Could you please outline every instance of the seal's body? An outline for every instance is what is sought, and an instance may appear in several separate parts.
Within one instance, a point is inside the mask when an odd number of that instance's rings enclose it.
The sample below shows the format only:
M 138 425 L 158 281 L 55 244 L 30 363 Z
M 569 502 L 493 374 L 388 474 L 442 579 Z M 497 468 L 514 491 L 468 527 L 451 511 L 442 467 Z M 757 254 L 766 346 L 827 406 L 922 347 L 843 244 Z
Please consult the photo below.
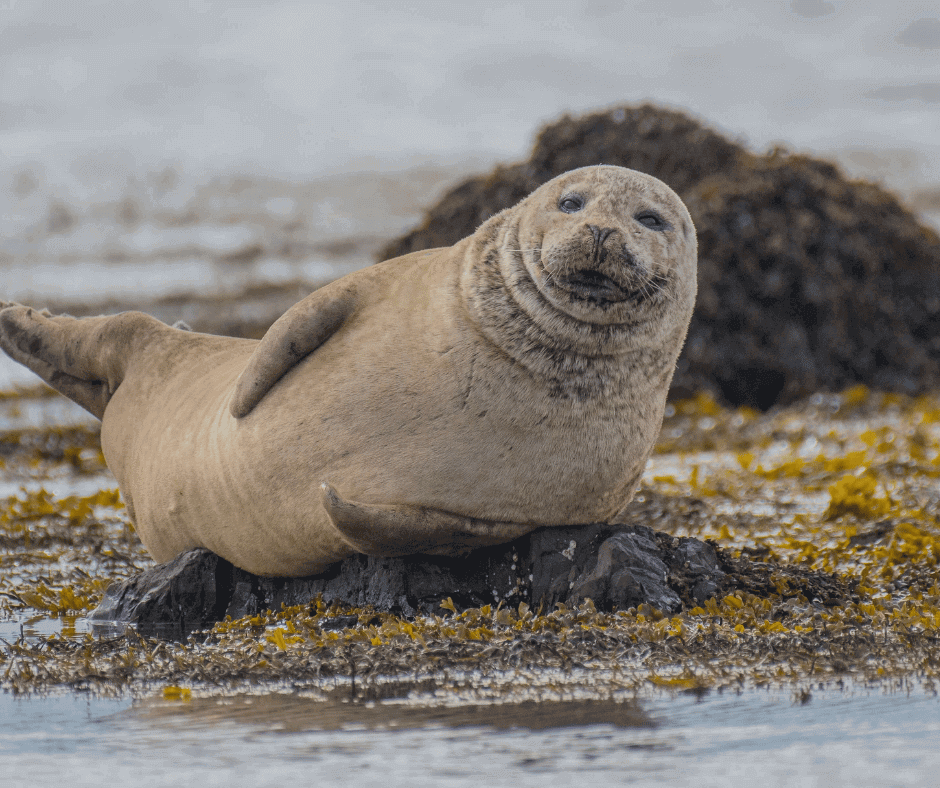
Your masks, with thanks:
M 103 420 L 102 446 L 142 540 L 158 562 L 193 547 L 204 546 L 242 568 L 261 575 L 310 575 L 357 551 L 383 555 L 418 553 L 458 554 L 478 545 L 504 542 L 539 526 L 612 521 L 630 500 L 660 426 L 670 378 L 688 326 L 695 294 L 695 236 L 690 218 L 675 193 L 651 177 L 613 166 L 575 170 L 551 181 L 453 247 L 419 252 L 363 269 L 316 291 L 286 313 L 260 342 L 204 335 L 173 329 L 140 313 L 81 319 L 45 316 L 20 305 L 0 310 L 0 346 Z

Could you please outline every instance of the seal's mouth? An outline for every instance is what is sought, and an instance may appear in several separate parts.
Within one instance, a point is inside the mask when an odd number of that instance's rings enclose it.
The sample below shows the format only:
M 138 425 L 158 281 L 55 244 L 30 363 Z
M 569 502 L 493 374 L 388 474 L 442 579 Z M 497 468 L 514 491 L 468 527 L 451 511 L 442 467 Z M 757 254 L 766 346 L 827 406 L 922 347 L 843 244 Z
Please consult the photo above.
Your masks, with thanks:
M 554 283 L 562 289 L 578 298 L 586 300 L 609 303 L 626 301 L 635 295 L 632 292 L 624 289 L 609 277 L 595 270 L 581 270 L 567 276 L 553 278 Z

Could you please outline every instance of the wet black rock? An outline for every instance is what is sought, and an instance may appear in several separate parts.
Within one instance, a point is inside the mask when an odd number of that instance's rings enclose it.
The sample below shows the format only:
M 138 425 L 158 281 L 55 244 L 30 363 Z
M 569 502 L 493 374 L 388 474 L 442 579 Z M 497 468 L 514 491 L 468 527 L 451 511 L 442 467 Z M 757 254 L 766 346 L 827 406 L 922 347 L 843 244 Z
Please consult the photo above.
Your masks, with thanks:
M 225 583 L 221 581 L 225 562 L 207 550 L 193 550 L 130 579 L 112 584 L 108 589 L 103 600 L 90 616 L 90 620 L 110 624 L 136 624 L 147 634 L 177 636 L 208 626 L 224 617 L 226 608 Z
M 719 564 L 715 548 L 708 543 L 689 538 L 673 538 L 640 525 L 616 526 L 598 524 L 576 528 L 550 528 L 537 531 L 529 536 L 528 566 L 531 577 L 530 601 L 550 607 L 556 603 L 575 604 L 590 598 L 599 609 L 627 609 L 645 604 L 668 613 L 700 603 L 715 594 L 724 576 Z
M 428 557 L 381 558 L 358 555 L 342 561 L 323 574 L 305 578 L 263 578 L 244 572 L 210 552 L 199 548 L 110 587 L 91 619 L 107 626 L 133 624 L 147 634 L 181 636 L 208 627 L 227 616 L 238 618 L 271 609 L 309 603 L 317 598 L 409 616 L 420 612 L 441 614 L 440 602 L 449 597 L 459 609 L 489 604 L 524 602 L 549 609 L 557 603 L 576 604 L 590 597 L 599 609 L 626 609 L 645 604 L 667 613 L 700 603 L 719 592 L 726 578 L 713 545 L 691 538 L 674 538 L 639 525 L 597 525 L 546 528 L 509 544 L 480 550 L 462 558 Z
M 566 117 L 540 131 L 529 160 L 463 181 L 429 209 L 423 225 L 388 245 L 379 255 L 383 259 L 426 248 L 450 245 L 472 232 L 484 219 L 511 205 L 549 179 L 569 169 L 594 164 L 615 164 L 651 173 L 672 186 L 687 203 L 699 235 L 699 300 L 673 383 L 673 398 L 709 389 L 729 404 L 763 408 L 791 402 L 821 390 L 837 391 L 858 383 L 912 395 L 940 387 L 940 239 L 888 192 L 873 184 L 847 179 L 834 164 L 776 149 L 758 156 L 683 113 L 644 105 L 620 107 L 576 118 Z

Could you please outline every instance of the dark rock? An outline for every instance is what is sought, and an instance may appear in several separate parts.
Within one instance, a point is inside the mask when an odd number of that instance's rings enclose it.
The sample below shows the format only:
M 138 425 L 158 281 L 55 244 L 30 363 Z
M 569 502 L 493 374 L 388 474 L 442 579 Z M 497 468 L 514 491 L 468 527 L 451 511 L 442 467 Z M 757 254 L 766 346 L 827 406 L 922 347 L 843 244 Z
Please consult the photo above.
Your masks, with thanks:
M 711 545 L 689 538 L 680 538 L 678 547 L 671 553 L 672 565 L 680 567 L 680 571 L 671 576 L 672 586 L 680 588 L 685 584 L 690 584 L 691 588 L 686 588 L 686 597 L 690 596 L 699 604 L 718 594 L 721 584 L 720 579 L 726 574 L 721 570 L 717 552 Z
M 762 597 L 781 595 L 831 607 L 855 598 L 851 583 L 838 577 L 793 566 L 756 561 L 744 554 L 733 555 L 707 542 L 687 537 L 677 538 L 638 524 L 546 527 L 507 545 L 481 549 L 459 559 L 424 556 L 381 558 L 358 555 L 342 561 L 320 576 L 301 578 L 269 578 L 250 575 L 204 549 L 193 550 L 124 582 L 114 583 L 90 618 L 106 629 L 132 624 L 146 634 L 181 639 L 228 616 L 238 618 L 288 606 L 309 604 L 318 599 L 407 616 L 423 613 L 444 613 L 439 604 L 449 597 L 458 609 L 503 603 L 515 606 L 523 602 L 547 612 L 557 604 L 576 605 L 590 598 L 599 610 L 630 609 L 646 605 L 667 614 L 702 604 L 708 599 L 742 591 Z M 322 629 L 337 630 L 361 624 L 358 614 L 336 615 L 321 622 Z
M 108 626 L 134 624 L 147 633 L 181 638 L 228 616 L 238 618 L 285 606 L 308 604 L 317 598 L 409 616 L 419 613 L 441 613 L 440 602 L 449 597 L 459 609 L 503 602 L 515 605 L 522 601 L 549 610 L 557 603 L 576 604 L 590 597 L 599 609 L 628 608 L 646 604 L 668 613 L 702 600 L 701 594 L 718 588 L 724 576 L 712 545 L 693 539 L 676 540 L 640 525 L 595 525 L 542 529 L 511 544 L 479 550 L 462 559 L 416 556 L 402 558 L 350 557 L 319 576 L 302 578 L 269 578 L 250 575 L 204 549 L 192 550 L 137 577 L 112 585 L 90 619 Z M 339 616 L 322 625 L 327 629 L 356 625 L 358 616 Z
M 575 604 L 590 597 L 596 605 L 606 606 L 611 605 L 625 609 L 646 603 L 665 612 L 673 612 L 681 608 L 681 600 L 667 585 L 668 569 L 650 530 L 647 534 L 638 529 L 632 533 L 620 532 L 606 539 L 601 545 L 594 568 L 587 574 L 581 576 L 571 584 L 570 600 Z
M 529 559 L 532 567 L 531 601 L 549 606 L 559 602 L 575 604 L 589 597 L 599 609 L 627 609 L 645 603 L 664 612 L 674 612 L 682 607 L 698 604 L 718 593 L 725 578 L 715 549 L 711 544 L 692 538 L 674 538 L 641 525 L 615 525 L 596 524 L 582 527 L 541 529 L 530 535 Z
M 89 617 L 94 622 L 107 625 L 136 624 L 144 634 L 173 638 L 184 637 L 194 630 L 208 626 L 224 617 L 227 597 L 219 593 L 224 584 L 220 578 L 231 565 L 211 552 L 204 550 L 194 550 L 183 554 L 171 561 L 146 570 L 136 577 L 110 585 L 102 601 Z
M 448 595 L 461 607 L 475 607 L 494 601 L 494 597 L 508 595 L 516 585 L 515 575 L 512 571 L 512 547 L 502 546 L 474 552 L 472 559 L 454 559 L 419 556 L 400 558 L 385 558 L 357 555 L 335 565 L 320 575 L 303 578 L 269 578 L 252 575 L 218 559 L 227 568 L 219 574 L 218 598 L 228 601 L 221 606 L 222 614 L 238 618 L 265 610 L 307 603 L 321 595 L 327 601 L 342 601 L 357 607 L 370 606 L 376 609 L 404 615 L 413 615 L 417 612 L 439 611 L 439 603 Z M 194 551 L 186 555 L 196 555 L 202 551 Z
M 847 179 L 833 164 L 778 149 L 757 156 L 684 114 L 648 105 L 619 107 L 577 118 L 565 117 L 540 131 L 529 160 L 464 181 L 429 209 L 423 225 L 387 246 L 379 256 L 383 259 L 426 248 L 450 245 L 473 232 L 484 219 L 511 205 L 549 179 L 571 168 L 601 163 L 621 165 L 653 174 L 672 186 L 687 203 L 699 234 L 699 299 L 673 382 L 673 398 L 708 389 L 729 403 L 766 409 L 823 390 L 837 391 L 858 383 L 911 395 L 940 387 L 940 238 L 900 204 L 896 197 L 876 185 Z

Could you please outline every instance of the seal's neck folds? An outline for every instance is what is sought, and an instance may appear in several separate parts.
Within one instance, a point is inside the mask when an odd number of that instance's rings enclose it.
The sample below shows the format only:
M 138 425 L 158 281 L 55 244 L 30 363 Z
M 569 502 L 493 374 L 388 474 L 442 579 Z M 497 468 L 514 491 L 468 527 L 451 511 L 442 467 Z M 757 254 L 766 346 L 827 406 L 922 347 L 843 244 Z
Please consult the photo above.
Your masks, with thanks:
M 487 222 L 470 238 L 462 258 L 461 295 L 470 318 L 486 338 L 535 376 L 549 382 L 562 393 L 579 397 L 604 396 L 613 388 L 634 384 L 660 386 L 671 378 L 682 340 L 663 343 L 655 319 L 639 319 L 636 323 L 602 324 L 579 320 L 557 309 L 542 294 L 528 272 L 523 255 L 540 255 L 539 248 L 522 249 L 513 223 L 498 215 Z

